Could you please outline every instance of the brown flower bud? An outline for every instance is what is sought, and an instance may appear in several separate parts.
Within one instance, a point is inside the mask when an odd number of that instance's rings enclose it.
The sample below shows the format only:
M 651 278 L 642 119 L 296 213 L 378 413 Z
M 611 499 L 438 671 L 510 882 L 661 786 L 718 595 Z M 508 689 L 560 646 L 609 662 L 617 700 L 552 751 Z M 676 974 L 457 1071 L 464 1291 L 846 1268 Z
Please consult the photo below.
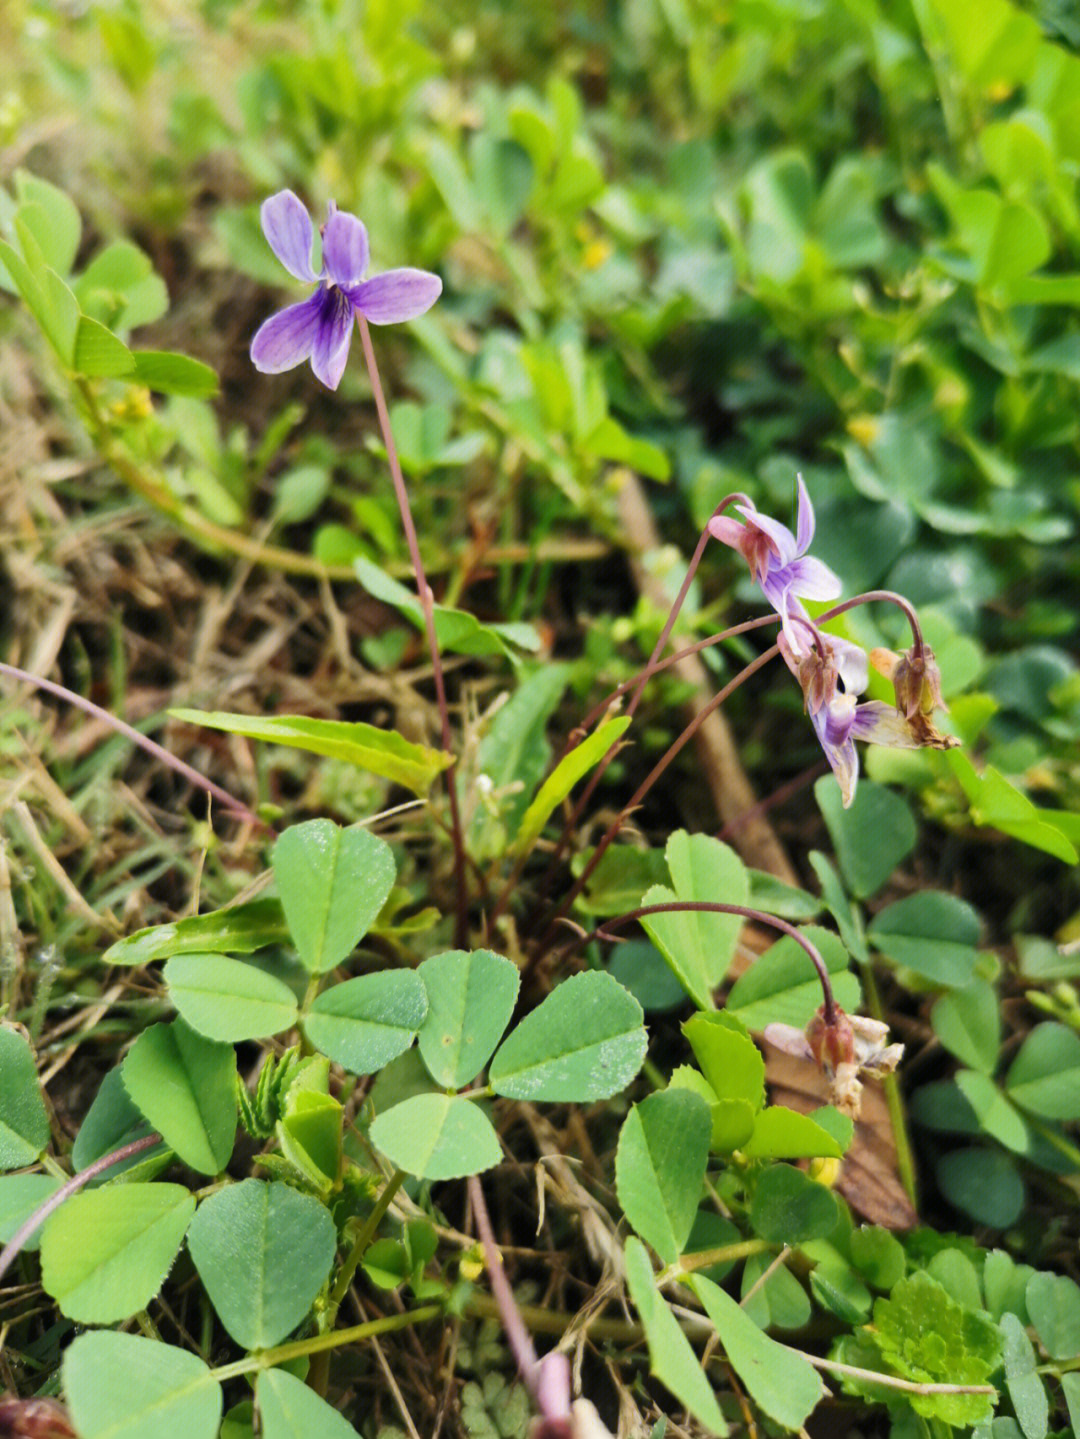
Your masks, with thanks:
M 835 1074 L 840 1065 L 851 1064 L 855 1061 L 855 1039 L 851 1021 L 845 1012 L 836 1005 L 832 1024 L 826 1019 L 825 1010 L 823 1005 L 812 1018 L 805 1031 L 806 1039 L 815 1060 L 826 1073 Z
M 48 1398 L 20 1399 L 7 1396 L 0 1398 L 0 1439 L 76 1439 L 76 1432 L 63 1406 L 56 1401 Z

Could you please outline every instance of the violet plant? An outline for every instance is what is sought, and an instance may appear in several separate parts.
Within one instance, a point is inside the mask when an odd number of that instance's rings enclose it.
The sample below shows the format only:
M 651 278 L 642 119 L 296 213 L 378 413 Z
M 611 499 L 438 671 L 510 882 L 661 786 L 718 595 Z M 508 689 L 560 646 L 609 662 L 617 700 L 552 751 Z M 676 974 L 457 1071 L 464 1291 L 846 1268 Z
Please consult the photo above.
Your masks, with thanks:
M 18 1260 L 40 1227 L 41 1284 L 69 1321 L 90 1326 L 139 1322 L 139 1336 L 102 1328 L 73 1340 L 62 1374 L 72 1431 L 88 1439 L 114 1431 L 148 1439 L 166 1424 L 196 1439 L 214 1439 L 231 1381 L 252 1376 L 263 1436 L 356 1432 L 327 1406 L 331 1353 L 454 1313 L 491 1314 L 467 1237 L 444 1235 L 420 1200 L 432 1186 L 464 1178 L 498 1316 L 540 1418 L 537 1434 L 587 1439 L 605 1431 L 587 1399 L 572 1401 L 568 1365 L 558 1349 L 538 1360 L 531 1332 L 551 1332 L 541 1315 L 519 1306 L 503 1271 L 479 1176 L 503 1159 L 499 1133 L 480 1100 L 517 1104 L 599 1102 L 622 1092 L 643 1069 L 649 1037 L 639 1000 L 606 969 L 576 966 L 575 955 L 640 922 L 694 1007 L 682 1030 L 695 1060 L 666 1077 L 647 1067 L 655 1091 L 629 1108 L 615 1154 L 615 1193 L 633 1235 L 609 1249 L 639 1316 L 654 1372 L 707 1433 L 726 1434 L 725 1409 L 688 1336 L 705 1328 L 756 1407 L 781 1429 L 798 1432 L 827 1393 L 821 1372 L 950 1423 L 980 1423 L 991 1415 L 1002 1339 L 994 1325 L 971 1328 L 960 1378 L 920 1350 L 910 1369 L 872 1338 L 904 1319 L 875 1311 L 875 1331 L 819 1293 L 819 1302 L 846 1327 L 852 1345 L 827 1357 L 780 1343 L 705 1270 L 719 1264 L 762 1262 L 745 1299 L 797 1254 L 821 1253 L 842 1219 L 826 1175 L 850 1147 L 863 1076 L 888 1074 L 901 1056 L 876 1021 L 858 1014 L 859 986 L 837 934 L 798 926 L 749 901 L 749 875 L 732 848 L 707 835 L 673 832 L 663 853 L 667 879 L 587 932 L 568 917 L 635 809 L 715 707 L 779 656 L 799 681 L 810 722 L 850 807 L 859 770 L 855 742 L 940 749 L 956 743 L 933 724 L 942 700 L 938 669 L 907 601 L 881 591 L 853 597 L 812 618 L 804 603 L 838 599 L 841 581 L 810 553 L 815 513 L 800 478 L 795 533 L 736 494 L 716 507 L 648 665 L 589 715 L 521 814 L 507 853 L 482 871 L 471 855 L 434 596 L 426 576 L 368 327 L 420 316 L 441 294 L 439 277 L 407 268 L 365 279 L 369 247 L 364 224 L 330 205 L 316 274 L 311 221 L 299 198 L 285 190 L 262 206 L 265 236 L 290 275 L 318 288 L 261 325 L 250 350 L 257 369 L 275 373 L 309 361 L 324 386 L 338 387 L 357 325 L 413 570 L 440 717 L 438 748 L 369 725 L 289 716 L 180 713 L 185 721 L 347 759 L 426 798 L 442 776 L 447 815 L 432 803 L 433 831 L 451 835 L 455 947 L 417 958 L 407 923 L 395 923 L 396 852 L 365 825 L 317 819 L 283 829 L 269 854 L 275 893 L 121 938 L 102 957 L 115 967 L 164 963 L 158 984 L 177 1017 L 146 1027 L 102 1086 L 70 1155 L 56 1155 L 30 1041 L 18 1028 L 0 1027 L 0 1164 L 27 1170 L 23 1220 L 0 1262 L 0 1274 Z M 779 637 L 736 674 L 668 747 L 569 881 L 563 860 L 573 843 L 574 812 L 543 865 L 539 841 L 579 780 L 597 779 L 628 728 L 647 682 L 675 662 L 662 653 L 710 537 L 743 555 L 772 612 L 709 637 L 693 650 L 776 624 Z M 76 307 L 63 332 L 26 211 L 20 247 L 0 241 L 0 259 L 74 380 L 91 433 L 101 438 L 101 386 L 124 375 L 183 377 L 182 363 L 145 360 Z M 237 1359 L 219 1363 L 156 1339 L 148 1313 L 183 1245 Z M 752 1037 L 782 1013 L 799 1021 L 773 1033 L 818 1062 L 836 1101 L 807 1115 L 767 1101 L 764 1060 Z M 872 654 L 821 627 L 854 605 L 884 601 L 900 606 L 913 628 L 906 655 Z M 784 937 L 722 996 L 745 918 L 782 930 Z M 339 1327 L 339 1309 L 360 1284 L 405 1295 L 394 1313 Z M 718 1244 L 692 1240 L 704 1193 L 739 1221 Z M 236 1044 L 273 1040 L 253 1085 L 238 1074 Z M 157 482 L 111 445 L 104 451 L 139 492 L 155 496 Z M 872 662 L 893 680 L 896 705 L 862 699 Z M 270 948 L 288 954 L 299 988 L 250 960 Z M 958 1321 L 948 1298 L 921 1295 L 937 1328 L 951 1336 Z M 238 1120 L 260 1153 L 243 1166 L 235 1154 Z M 692 1294 L 701 1313 L 695 1327 L 669 1298 Z M 90 1189 L 88 1181 L 123 1165 L 123 1182 Z M 513 933 L 514 960 L 486 946 Z M 159 1180 L 178 1163 L 201 1180 Z M 853 1287 L 865 1271 L 836 1252 Z M 111 1382 L 119 1372 L 140 1376 L 130 1388 Z M 229 1419 L 251 1428 L 241 1400 Z M 307 1364 L 307 1384 L 283 1365 Z

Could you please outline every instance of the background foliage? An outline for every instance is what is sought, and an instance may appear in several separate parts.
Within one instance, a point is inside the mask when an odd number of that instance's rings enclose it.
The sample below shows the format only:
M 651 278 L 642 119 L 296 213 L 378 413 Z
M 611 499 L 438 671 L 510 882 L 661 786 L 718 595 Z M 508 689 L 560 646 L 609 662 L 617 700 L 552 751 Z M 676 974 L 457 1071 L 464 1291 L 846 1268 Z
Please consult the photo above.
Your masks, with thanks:
M 129 1363 L 142 1375 L 134 1411 L 177 1402 L 188 1432 L 216 1433 L 222 1394 L 210 1362 L 280 1343 L 323 1301 L 335 1244 L 375 1201 L 370 1147 L 415 1177 L 363 1264 L 371 1316 L 385 1294 L 450 1304 L 455 1322 L 434 1358 L 392 1338 L 396 1399 L 377 1360 L 329 1387 L 365 1434 L 402 1422 L 436 1367 L 455 1375 L 439 1415 L 417 1408 L 416 1425 L 512 1435 L 527 1421 L 505 1349 L 462 1297 L 478 1273 L 457 1177 L 501 1160 L 496 1221 L 520 1295 L 576 1315 L 587 1296 L 534 1246 L 584 1265 L 590 1288 L 624 1272 L 659 1385 L 613 1331 L 592 1342 L 583 1371 L 611 1429 L 690 1411 L 696 1423 L 799 1427 L 822 1393 L 803 1351 L 921 1384 L 956 1376 L 1000 1391 L 993 1439 L 1077 1428 L 1080 956 L 1077 608 L 1080 408 L 1080 31 L 1068 5 L 955 0 L 643 0 L 576 6 L 412 0 L 110 0 L 71 7 L 11 0 L 0 17 L 0 234 L 10 247 L 0 310 L 0 655 L 122 714 L 275 820 L 281 840 L 207 816 L 204 797 L 97 722 L 7 683 L 0 718 L 0 1000 L 31 1038 L 0 1028 L 4 1089 L 0 1232 L 5 1237 L 67 1174 L 45 1149 L 81 1168 L 152 1125 L 206 1184 L 230 1162 L 235 1054 L 244 1123 L 280 1160 L 199 1204 L 149 1150 L 124 1178 L 69 1200 L 20 1275 L 31 1293 L 0 1353 L 12 1392 L 55 1388 L 74 1325 L 138 1321 L 141 1334 L 92 1333 L 69 1350 L 62 1380 L 81 1434 L 105 1430 L 93 1375 Z M 757 904 L 812 929 L 845 1003 L 887 1018 L 908 1055 L 873 1124 L 898 1147 L 823 1177 L 851 1139 L 811 1120 L 777 1138 L 767 1117 L 799 1083 L 770 1052 L 761 1079 L 745 1031 L 806 1022 L 818 1000 L 794 941 L 770 943 L 720 916 L 663 915 L 613 958 L 594 944 L 578 977 L 525 966 L 535 866 L 496 933 L 455 949 L 450 850 L 418 810 L 357 826 L 440 783 L 420 618 L 366 381 L 355 363 L 331 396 L 306 371 L 256 376 L 247 345 L 287 288 L 257 225 L 260 201 L 283 186 L 365 218 L 376 271 L 410 263 L 443 276 L 442 302 L 415 325 L 378 334 L 393 423 L 453 674 L 469 852 L 494 896 L 559 818 L 571 783 L 540 786 L 583 712 L 646 661 L 702 524 L 731 489 L 787 521 L 797 469 L 817 504 L 815 551 L 855 591 L 897 588 L 920 608 L 963 750 L 869 753 L 855 806 L 842 811 L 787 672 L 759 675 L 724 708 L 791 867 L 766 875 L 737 824 L 722 830 L 699 760 L 688 749 L 634 817 L 635 836 L 595 873 L 574 914 L 586 925 L 662 895 Z M 313 1253 L 301 1284 L 267 1244 L 252 1261 L 283 1284 L 279 1312 L 232 1311 L 212 1276 L 245 1205 L 281 1205 L 263 1231 Z M 657 677 L 593 804 L 610 818 L 682 727 L 687 681 Z M 885 1391 L 854 1378 L 829 1385 L 902 1434 L 990 1425 L 985 1401 Z M 680 1285 L 719 1338 L 731 1369 L 705 1371 L 656 1287 L 646 1243 L 664 1266 L 739 1242 L 761 1245 Z M 738 557 L 709 548 L 676 633 L 686 641 L 758 612 Z M 607 1088 L 554 1052 L 589 985 L 624 1062 Z M 257 1379 L 264 1434 L 333 1422 L 286 1368 Z M 541 1242 L 525 1170 L 541 1151 L 586 1158 L 585 1180 L 561 1170 Z M 839 626 L 863 645 L 907 643 L 889 610 L 860 608 Z M 679 1024 L 728 981 L 724 1039 Z M 715 688 L 755 651 L 748 638 L 702 655 Z M 85 1274 L 81 1233 L 112 1224 L 124 1243 Z M 627 500 L 642 483 L 662 543 L 644 545 Z M 312 1068 L 290 1069 L 280 1039 L 299 1020 Z M 577 872 L 605 826 L 587 813 L 571 844 Z M 300 732 L 281 715 L 357 723 L 349 734 Z M 207 1293 L 180 1321 L 154 1296 L 167 1295 Z M 456 1006 L 473 972 L 490 1003 Z M 333 874 L 304 857 L 331 835 Z M 160 1078 L 188 1077 L 163 1114 Z M 236 1386 L 233 1434 L 252 1431 Z M 464 1091 L 492 1061 L 481 1103 Z M 367 969 L 342 977 L 359 942 Z

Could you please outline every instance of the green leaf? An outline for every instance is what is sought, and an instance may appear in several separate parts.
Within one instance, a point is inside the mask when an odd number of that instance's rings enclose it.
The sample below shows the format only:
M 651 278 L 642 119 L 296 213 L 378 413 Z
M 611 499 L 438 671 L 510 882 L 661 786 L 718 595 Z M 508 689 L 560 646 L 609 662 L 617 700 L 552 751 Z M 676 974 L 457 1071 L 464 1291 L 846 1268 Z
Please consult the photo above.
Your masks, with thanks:
M 64 277 L 70 273 L 78 251 L 82 230 L 81 219 L 77 207 L 65 192 L 49 182 L 20 168 L 15 174 L 15 191 L 20 203 L 18 213 L 32 234 L 46 263 Z
M 764 1060 L 750 1036 L 724 1022 L 717 1022 L 709 1014 L 701 1013 L 691 1017 L 681 1026 L 705 1077 L 718 1099 L 747 1101 L 755 1112 L 764 1102 Z
M 205 1039 L 178 1020 L 171 1024 L 155 1024 L 140 1035 L 122 1063 L 123 1082 L 132 1100 L 180 1158 L 197 1172 L 214 1175 L 222 1171 L 231 1155 L 236 1134 L 236 1058 L 232 1046 Z
M 175 955 L 192 953 L 239 954 L 289 942 L 289 931 L 280 902 L 273 898 L 264 898 L 166 924 L 142 929 L 114 943 L 102 956 L 103 962 L 119 965 L 142 965 Z
M 72 368 L 78 374 L 92 378 L 113 378 L 131 374 L 135 367 L 134 357 L 129 349 L 107 328 L 98 321 L 83 315 L 79 319 L 74 338 L 72 354 Z
M 41 1240 L 42 1283 L 66 1316 L 84 1324 L 113 1324 L 145 1308 L 159 1291 L 175 1259 L 195 1209 L 195 1199 L 186 1188 L 178 1185 L 129 1183 L 74 1194 L 46 1221 Z
M 996 1067 L 1001 1034 L 998 998 L 993 988 L 983 980 L 976 980 L 973 984 L 946 994 L 937 1000 L 931 1012 L 932 1026 L 941 1043 L 965 1064 L 982 1073 L 991 1074 Z
M 550 746 L 545 735 L 547 725 L 571 676 L 570 665 L 548 663 L 525 677 L 497 712 L 479 746 L 476 769 L 490 781 L 491 808 L 478 804 L 469 832 L 469 851 L 479 858 L 493 858 L 505 852 L 508 835 L 517 833 L 530 795 L 542 779 L 550 759 Z
M 716 1330 L 728 1360 L 755 1402 L 767 1415 L 787 1430 L 799 1430 L 826 1392 L 817 1372 L 803 1357 L 768 1337 L 729 1294 L 701 1275 L 692 1275 L 689 1281 Z
M 941 1156 L 936 1165 L 936 1177 L 943 1194 L 950 1203 L 981 1224 L 1000 1229 L 1007 1227 L 1016 1221 L 1024 1207 L 1025 1195 L 1024 1185 L 1012 1157 L 997 1150 L 975 1147 L 952 1150 Z
M 95 1332 L 78 1335 L 63 1355 L 63 1385 L 71 1415 L 81 1439 L 162 1439 L 162 1435 L 183 1435 L 185 1439 L 216 1439 L 222 1408 L 222 1389 L 205 1363 L 196 1356 L 156 1340 L 116 1332 Z
M 816 1254 L 820 1251 L 821 1256 L 810 1274 L 810 1288 L 814 1299 L 822 1308 L 848 1326 L 860 1323 L 869 1316 L 872 1301 L 870 1293 L 853 1268 L 831 1244 L 819 1240 L 812 1243 Z
M 1022 1107 L 1043 1118 L 1069 1120 L 1080 1117 L 1080 1036 L 1065 1025 L 1049 1022 L 1040 1024 L 1030 1031 L 1006 1075 L 1005 1086 L 1010 1098 Z
M 1038 1271 L 1028 1281 L 1025 1298 L 1028 1314 L 1041 1344 L 1051 1358 L 1056 1361 L 1070 1361 L 1080 1356 L 1080 1287 L 1071 1278 Z
M 868 928 L 868 936 L 876 947 L 890 958 L 941 987 L 965 988 L 973 978 L 980 927 L 978 915 L 971 906 L 957 896 L 940 891 L 924 890 L 889 905 L 875 915 Z
M 74 1171 L 80 1172 L 99 1159 L 132 1142 L 153 1132 L 152 1127 L 130 1098 L 124 1086 L 121 1070 L 118 1065 L 106 1074 L 76 1136 L 71 1155 Z M 90 1183 L 111 1181 L 120 1175 L 138 1170 L 138 1178 L 148 1180 L 171 1160 L 172 1152 L 164 1144 L 121 1161 L 104 1171 L 99 1180 Z
M 376 1116 L 370 1130 L 371 1142 L 397 1167 L 420 1178 L 443 1180 L 458 1178 L 482 1172 L 500 1162 L 502 1155 L 501 1145 L 489 1119 L 473 1101 L 456 1096 L 432 1093 L 417 1095 Z
M 994 1319 L 1000 1319 L 1003 1313 L 1010 1311 L 1017 1315 L 1025 1324 L 1029 1322 L 1025 1296 L 1027 1284 L 1035 1270 L 1029 1265 L 1017 1264 L 1006 1251 L 994 1249 L 988 1253 L 984 1261 L 982 1278 L 986 1309 Z
M 906 1269 L 905 1252 L 902 1245 L 893 1233 L 879 1226 L 863 1226 L 852 1231 L 849 1246 L 852 1263 L 866 1281 L 876 1289 L 888 1291 L 904 1276 Z
M 808 857 L 811 865 L 818 879 L 823 900 L 835 921 L 843 944 L 854 958 L 862 965 L 869 962 L 861 911 L 847 896 L 840 879 L 825 855 L 818 851 L 811 851 Z
M 711 1435 L 726 1436 L 728 1430 L 711 1387 L 689 1342 L 664 1299 L 656 1289 L 652 1268 L 643 1244 L 632 1235 L 625 1245 L 625 1268 L 630 1295 L 644 1326 L 650 1357 L 650 1371 L 694 1416 Z
M 746 1100 L 718 1099 L 712 1087 L 698 1070 L 689 1065 L 680 1065 L 672 1072 L 669 1089 L 688 1090 L 700 1096 L 709 1106 L 711 1118 L 710 1150 L 721 1153 L 730 1153 L 744 1144 L 753 1131 L 756 1106 Z
M 1048 1431 L 1049 1404 L 1045 1386 L 1036 1369 L 1035 1351 L 1021 1321 L 1013 1313 L 1006 1313 L 1001 1318 L 1000 1325 L 1004 1340 L 1003 1355 L 1007 1389 L 1018 1421 L 1026 1439 L 1045 1439 Z
M 703 1008 L 712 1008 L 710 992 L 718 986 L 728 969 L 743 921 L 741 916 L 688 912 L 649 916 L 641 923 L 687 990 Z M 723 902 L 741 906 L 747 903 L 749 883 L 745 868 L 733 850 L 710 836 L 678 831 L 671 836 L 664 852 L 672 880 L 674 892 L 658 887 L 649 890 L 641 902 L 646 905 L 676 900 L 686 902 Z
M 978 826 L 989 826 L 1053 855 L 1066 863 L 1076 864 L 1080 858 L 1075 847 L 1054 821 L 1056 811 L 1038 808 L 1023 792 L 1013 785 L 993 766 L 987 765 L 979 775 L 969 757 L 962 750 L 954 749 L 945 758 L 969 801 L 971 821 Z
M 217 954 L 177 954 L 166 963 L 163 974 L 173 1004 L 190 1027 L 209 1039 L 234 1042 L 278 1034 L 296 1023 L 297 1005 L 293 993 L 282 981 L 252 965 Z
M 284 1369 L 275 1368 L 261 1371 L 255 1385 L 260 1418 L 260 1433 L 263 1439 L 358 1439 L 357 1431 L 310 1386 Z
M 780 1163 L 763 1170 L 758 1178 L 751 1203 L 750 1220 L 755 1233 L 769 1242 L 794 1246 L 809 1240 L 828 1237 L 836 1227 L 840 1210 L 832 1192 L 792 1166 Z
M 435 778 L 454 762 L 453 755 L 409 742 L 395 731 L 382 729 L 363 723 L 311 719 L 301 716 L 259 716 L 178 709 L 169 711 L 170 716 L 181 721 L 338 759 L 400 784 L 420 796 L 426 795 Z
M 320 994 L 300 1023 L 306 1037 L 315 1048 L 356 1075 L 374 1073 L 411 1046 L 428 1011 L 427 993 L 419 973 L 411 970 L 385 970 L 355 978 L 336 985 Z
M 516 854 L 528 853 L 539 837 L 552 813 L 568 796 L 573 787 L 582 777 L 596 766 L 625 731 L 630 722 L 629 717 L 623 716 L 603 723 L 565 756 L 548 777 L 523 815 L 520 828 L 512 847 Z
M 20 1168 L 33 1163 L 48 1144 L 50 1135 L 49 1119 L 39 1085 L 33 1053 L 27 1040 L 17 1031 L 0 1024 L 0 1169 Z
M 977 1071 L 962 1069 L 955 1075 L 955 1083 L 971 1106 L 984 1132 L 1012 1151 L 1025 1155 L 1030 1150 L 1030 1140 L 1027 1128 L 1021 1116 L 989 1076 Z
M 1001 1360 L 1002 1341 L 998 1328 L 982 1314 L 962 1308 L 934 1279 L 921 1271 L 899 1281 L 888 1298 L 878 1298 L 873 1306 L 873 1328 L 859 1333 L 871 1336 L 889 1371 L 917 1383 L 986 1384 Z M 917 1413 L 958 1427 L 978 1423 L 991 1417 L 994 1401 L 993 1395 L 907 1393 L 905 1399 Z
M 1080 1372 L 1067 1372 L 1059 1376 L 1060 1381 L 1066 1403 L 1070 1424 L 1074 1434 L 1080 1431 Z
M 17 1174 L 0 1177 L 0 1245 L 7 1244 L 19 1228 L 62 1184 L 62 1179 L 47 1174 Z M 36 1230 L 21 1246 L 27 1250 L 36 1250 L 40 1244 L 40 1230 Z
M 741 1148 L 746 1158 L 759 1159 L 826 1157 L 841 1158 L 844 1150 L 834 1137 L 810 1117 L 781 1106 L 769 1106 L 756 1115 L 752 1136 Z
M 276 841 L 271 864 L 288 925 L 302 963 L 312 973 L 322 973 L 336 966 L 348 957 L 378 915 L 393 886 L 397 874 L 393 853 L 386 843 L 359 824 L 345 829 L 326 819 L 317 819 L 289 827 Z
M 749 883 L 749 905 L 790 921 L 805 921 L 815 918 L 822 910 L 822 901 L 807 890 L 789 885 L 764 871 L 750 868 L 746 870 Z
M 521 980 L 513 962 L 488 950 L 450 951 L 427 959 L 416 970 L 426 990 L 429 1008 L 418 1035 L 420 1052 L 433 1078 L 444 1088 L 460 1089 L 473 1080 L 489 1060 L 513 1013 Z
M 786 935 L 758 957 L 736 981 L 728 996 L 725 1012 L 741 1020 L 748 1029 L 760 1032 L 769 1023 L 783 1023 L 803 1029 L 822 1003 L 821 985 L 811 961 L 802 946 Z M 848 955 L 836 934 L 817 926 L 806 926 L 804 933 L 820 952 L 831 978 L 837 1002 L 848 1012 L 857 1011 L 861 1003 L 858 979 L 850 972 Z
M 522 623 L 482 623 L 469 613 L 436 604 L 434 608 L 434 626 L 440 651 L 471 655 L 503 654 L 514 655 L 519 648 L 534 652 L 541 647 L 541 638 L 533 626 Z M 374 597 L 395 608 L 421 632 L 425 629 L 424 614 L 416 594 L 383 572 L 380 568 L 361 556 L 352 561 L 359 583 Z
M 640 1004 L 608 974 L 590 970 L 562 982 L 513 1030 L 497 1051 L 489 1069 L 489 1081 L 496 1094 L 537 1102 L 585 1102 L 608 1098 L 623 1089 L 641 1068 L 648 1042 Z
M 81 319 L 77 302 L 71 290 L 54 270 L 47 268 L 40 272 L 39 283 L 44 306 L 40 321 L 44 333 L 65 366 L 72 366 L 76 339 Z
M 859 785 L 852 805 L 845 811 L 839 789 L 831 775 L 816 781 L 814 792 L 834 845 L 842 873 L 850 891 L 859 899 L 868 898 L 881 888 L 897 866 L 913 850 L 916 840 L 916 828 L 910 809 L 900 797 L 871 781 L 863 780 Z
M 134 363 L 134 378 L 153 392 L 203 399 L 215 398 L 220 388 L 217 374 L 209 365 L 185 355 L 162 351 L 139 350 L 132 352 Z
M 336 1249 L 337 1233 L 329 1211 L 316 1199 L 285 1184 L 248 1179 L 220 1190 L 202 1201 L 188 1232 L 188 1249 L 222 1324 L 236 1343 L 246 1350 L 268 1348 L 282 1342 L 305 1318 L 329 1273 Z
M 708 1157 L 711 1127 L 710 1108 L 702 1098 L 686 1089 L 670 1088 L 648 1097 L 632 1108 L 622 1126 L 615 1161 L 616 1192 L 630 1225 L 649 1243 L 664 1264 L 674 1264 L 686 1246 L 699 1204 Z

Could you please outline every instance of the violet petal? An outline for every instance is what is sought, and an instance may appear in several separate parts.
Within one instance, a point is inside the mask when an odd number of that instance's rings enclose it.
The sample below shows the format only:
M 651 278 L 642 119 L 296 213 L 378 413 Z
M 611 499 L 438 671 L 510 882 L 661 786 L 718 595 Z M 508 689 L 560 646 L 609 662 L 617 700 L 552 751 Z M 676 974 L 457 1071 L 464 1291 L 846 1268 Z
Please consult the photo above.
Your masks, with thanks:
M 805 555 L 813 539 L 815 528 L 815 515 L 808 491 L 802 476 L 797 475 L 798 504 L 797 509 L 797 554 Z
M 322 237 L 324 275 L 333 283 L 343 288 L 354 286 L 362 280 L 369 261 L 369 247 L 366 229 L 362 221 L 350 214 L 334 210 L 327 222 Z
M 389 270 L 349 290 L 349 297 L 356 309 L 373 324 L 388 324 L 411 320 L 426 312 L 437 301 L 442 289 L 442 280 L 433 273 L 411 268 Z
M 804 555 L 787 563 L 785 570 L 792 592 L 801 597 L 814 600 L 830 600 L 838 597 L 842 591 L 842 584 L 838 576 L 823 562 L 813 557 Z
M 289 273 L 299 280 L 313 282 L 317 279 L 311 264 L 313 237 L 312 223 L 305 207 L 293 191 L 285 190 L 267 199 L 261 207 L 261 220 L 264 233 L 275 255 Z
M 322 304 L 311 356 L 312 367 L 317 378 L 331 390 L 337 389 L 347 361 L 352 333 L 353 311 L 344 293 L 335 287 L 329 287 L 319 293 Z
M 255 367 L 263 373 L 279 373 L 292 368 L 306 360 L 311 355 L 319 326 L 323 303 L 323 293 L 320 289 L 305 301 L 277 312 L 264 322 L 252 340 L 250 354 Z

